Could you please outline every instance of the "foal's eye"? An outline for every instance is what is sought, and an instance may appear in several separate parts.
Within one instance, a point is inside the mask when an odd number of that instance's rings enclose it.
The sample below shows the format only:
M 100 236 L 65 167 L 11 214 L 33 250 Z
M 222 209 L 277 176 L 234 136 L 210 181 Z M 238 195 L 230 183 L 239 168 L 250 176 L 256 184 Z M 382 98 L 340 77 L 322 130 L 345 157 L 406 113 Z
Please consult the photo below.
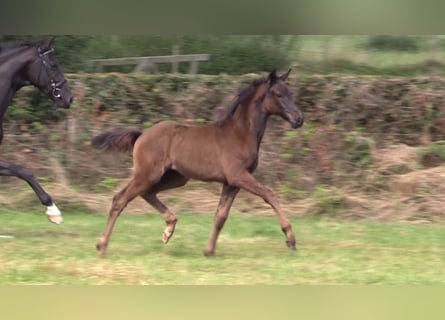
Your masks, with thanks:
M 279 98 L 283 96 L 282 95 L 280 92 L 275 92 L 275 96 Z

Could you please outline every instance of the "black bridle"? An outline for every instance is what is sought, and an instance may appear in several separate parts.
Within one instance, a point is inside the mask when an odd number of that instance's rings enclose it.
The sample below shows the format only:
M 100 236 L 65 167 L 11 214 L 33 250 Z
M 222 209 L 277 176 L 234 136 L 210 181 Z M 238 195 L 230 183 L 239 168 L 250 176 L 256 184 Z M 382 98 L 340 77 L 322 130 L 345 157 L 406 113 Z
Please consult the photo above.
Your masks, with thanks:
M 50 66 L 49 66 L 47 61 L 45 59 L 46 56 L 54 51 L 53 47 L 43 52 L 41 52 L 41 48 L 38 48 L 39 55 L 41 63 L 39 72 L 37 80 L 37 86 L 41 87 L 40 80 L 43 67 L 45 67 L 46 72 L 50 79 L 51 87 L 51 89 L 45 93 L 47 94 L 51 91 L 52 96 L 55 98 L 60 99 L 62 95 L 62 90 L 59 88 L 67 81 L 65 78 L 57 83 L 54 79 L 55 78 Z

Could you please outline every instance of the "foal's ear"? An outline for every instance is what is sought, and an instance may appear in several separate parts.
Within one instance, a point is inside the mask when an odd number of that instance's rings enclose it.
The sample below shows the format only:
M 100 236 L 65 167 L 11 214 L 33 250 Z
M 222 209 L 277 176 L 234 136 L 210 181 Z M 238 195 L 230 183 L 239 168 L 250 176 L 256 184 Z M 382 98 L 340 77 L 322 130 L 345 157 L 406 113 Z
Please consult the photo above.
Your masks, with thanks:
M 289 69 L 287 73 L 282 75 L 279 77 L 282 81 L 286 81 L 291 71 L 291 69 Z
M 277 80 L 279 79 L 276 73 L 276 69 L 272 70 L 274 71 L 271 71 L 268 77 L 269 83 L 270 81 L 270 86 L 271 86 L 276 83 Z
M 48 49 L 50 49 L 54 40 L 54 37 L 52 37 L 45 39 L 43 42 L 43 48 Z

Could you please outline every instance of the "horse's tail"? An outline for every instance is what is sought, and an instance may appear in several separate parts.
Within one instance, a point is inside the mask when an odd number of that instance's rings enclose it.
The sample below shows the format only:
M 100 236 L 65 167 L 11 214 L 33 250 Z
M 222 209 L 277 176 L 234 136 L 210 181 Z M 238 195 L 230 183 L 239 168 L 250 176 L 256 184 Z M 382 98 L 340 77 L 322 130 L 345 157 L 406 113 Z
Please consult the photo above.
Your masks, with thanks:
M 137 130 L 121 129 L 123 130 L 110 131 L 102 133 L 93 138 L 91 143 L 93 147 L 101 150 L 108 151 L 115 151 L 126 152 L 131 150 L 139 136 L 142 134 L 142 130 Z

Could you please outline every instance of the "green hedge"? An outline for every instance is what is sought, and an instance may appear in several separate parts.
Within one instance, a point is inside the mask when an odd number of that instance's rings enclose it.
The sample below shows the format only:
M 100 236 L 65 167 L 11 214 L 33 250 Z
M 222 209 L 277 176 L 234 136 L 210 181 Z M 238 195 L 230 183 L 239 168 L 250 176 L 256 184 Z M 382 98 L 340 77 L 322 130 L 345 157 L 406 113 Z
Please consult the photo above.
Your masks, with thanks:
M 427 142 L 445 140 L 445 78 L 406 78 L 339 76 L 319 76 L 299 77 L 291 73 L 288 86 L 294 92 L 295 100 L 305 113 L 305 125 L 295 132 L 279 118 L 271 117 L 262 147 L 259 178 L 273 184 L 279 183 L 283 190 L 301 190 L 322 183 L 333 184 L 340 175 L 351 180 L 373 166 L 372 149 L 396 143 L 427 147 Z M 7 133 L 25 134 L 27 144 L 37 143 L 52 156 L 59 157 L 70 178 L 76 183 L 92 186 L 97 185 L 104 176 L 125 177 L 132 160 L 127 156 L 119 157 L 105 157 L 90 149 L 89 142 L 92 136 L 104 130 L 121 127 L 146 128 L 161 120 L 172 119 L 185 123 L 196 124 L 212 121 L 215 116 L 215 109 L 223 109 L 228 106 L 240 87 L 245 85 L 259 75 L 251 74 L 239 76 L 197 76 L 161 74 L 155 75 L 115 74 L 69 74 L 68 78 L 76 99 L 71 110 L 55 110 L 48 101 L 31 88 L 20 91 L 6 115 L 5 124 Z M 303 175 L 311 176 L 311 179 L 301 179 Z

